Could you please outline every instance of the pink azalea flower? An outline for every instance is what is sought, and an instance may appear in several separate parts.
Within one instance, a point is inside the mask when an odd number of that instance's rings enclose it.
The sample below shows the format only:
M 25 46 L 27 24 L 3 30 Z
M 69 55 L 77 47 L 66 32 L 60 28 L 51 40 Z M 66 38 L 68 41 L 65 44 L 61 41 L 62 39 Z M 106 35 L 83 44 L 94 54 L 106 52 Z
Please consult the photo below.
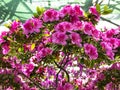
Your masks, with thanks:
M 32 72 L 34 69 L 34 65 L 32 64 L 26 64 L 22 65 L 22 70 L 23 74 L 24 74 L 29 77 Z
M 14 87 L 10 86 L 5 89 L 6 90 L 13 90 L 13 88 Z
M 105 75 L 102 73 L 98 74 L 97 75 L 97 79 L 102 81 L 103 80 L 105 79 Z
M 101 42 L 100 44 L 104 50 L 105 49 L 107 51 L 111 51 L 112 49 L 112 44 L 111 44 L 107 42 L 103 42 L 105 41 Z
M 57 44 L 66 45 L 67 44 L 66 40 L 68 39 L 67 35 L 64 33 L 55 32 L 54 34 L 53 32 L 52 38 L 52 42 Z
M 58 11 L 57 11 L 53 9 L 49 9 L 45 11 L 43 15 L 43 21 L 46 22 L 50 21 L 50 22 L 59 20 L 59 15 Z
M 84 46 L 85 54 L 88 55 L 91 60 L 93 59 L 97 59 L 98 57 L 98 55 L 97 48 L 91 44 L 86 43 L 85 45 L 84 43 Z
M 42 21 L 36 18 L 34 18 L 27 20 L 23 25 L 23 33 L 27 35 L 27 34 L 31 34 L 32 33 L 37 32 L 37 33 L 41 31 L 39 30 L 42 26 Z
M 36 57 L 38 60 L 48 55 L 52 54 L 52 50 L 49 48 L 43 48 L 37 51 L 39 52 L 36 53 Z
M 113 49 L 115 49 L 119 47 L 119 45 L 120 39 L 115 38 L 111 38 L 110 37 L 109 42 L 113 47 Z
M 74 90 L 74 86 L 73 85 L 69 83 L 65 83 L 65 85 L 58 85 L 57 90 Z
M 68 15 L 72 15 L 74 13 L 71 5 L 67 5 L 63 7 L 63 8 L 60 12 L 60 17 L 63 17 L 68 14 Z
M 1 44 L 6 41 L 4 39 L 3 37 L 7 35 L 7 32 L 2 32 L 0 36 L 0 44 Z
M 105 86 L 105 89 L 108 90 L 113 90 L 114 86 L 113 88 L 113 83 L 111 82 L 109 83 Z
M 73 26 L 74 30 L 81 30 L 83 27 L 83 22 L 79 21 L 77 21 L 73 23 Z
M 106 55 L 112 60 L 114 60 L 114 54 L 112 50 L 111 51 L 107 50 L 109 51 L 106 51 Z
M 39 89 L 35 87 L 31 87 L 33 88 L 30 88 L 30 90 L 37 90 Z
M 64 87 L 61 85 L 59 85 L 56 90 L 64 90 Z
M 95 29 L 96 30 L 92 30 L 92 35 L 95 40 L 100 40 L 101 32 Z
M 82 14 L 84 14 L 82 9 L 79 5 L 75 5 L 73 8 L 74 11 L 74 15 L 81 17 L 85 15 Z
M 15 31 L 19 28 L 17 27 L 20 27 L 20 22 L 18 21 L 13 21 L 10 28 L 10 33 L 16 32 Z
M 116 63 L 115 63 L 111 66 L 111 70 L 112 69 L 120 70 L 120 63 L 118 62 Z
M 62 22 L 58 24 L 55 26 L 55 31 L 62 32 L 64 32 L 64 34 L 67 30 L 69 33 L 72 29 L 73 30 L 72 24 L 68 22 Z
M 70 16 L 70 22 L 75 23 L 78 21 L 79 21 L 79 17 L 74 15 L 75 16 Z
M 120 31 L 116 29 L 110 29 L 112 30 L 107 30 L 105 33 L 105 34 L 107 38 L 112 38 L 114 34 L 115 35 L 118 34 Z
M 81 46 L 81 42 L 82 40 L 79 34 L 74 32 L 70 34 L 70 36 L 72 44 L 77 44 L 75 45 Z
M 4 39 L 3 37 L 7 35 L 10 30 L 8 30 L 10 29 L 4 26 L 0 26 L 0 44 L 1 44 L 6 41 Z
M 74 89 L 73 85 L 69 83 L 65 83 L 64 88 L 64 90 L 74 90 Z
M 2 46 L 2 52 L 4 55 L 8 54 L 9 50 L 10 50 L 9 45 L 8 43 L 3 43 Z
M 89 8 L 89 12 L 97 17 L 96 18 L 97 21 L 100 20 L 100 15 L 96 9 L 96 7 L 95 6 L 92 6 Z
M 86 22 L 84 28 L 84 33 L 88 35 L 92 35 L 92 31 L 96 28 L 91 24 L 93 23 L 90 23 Z

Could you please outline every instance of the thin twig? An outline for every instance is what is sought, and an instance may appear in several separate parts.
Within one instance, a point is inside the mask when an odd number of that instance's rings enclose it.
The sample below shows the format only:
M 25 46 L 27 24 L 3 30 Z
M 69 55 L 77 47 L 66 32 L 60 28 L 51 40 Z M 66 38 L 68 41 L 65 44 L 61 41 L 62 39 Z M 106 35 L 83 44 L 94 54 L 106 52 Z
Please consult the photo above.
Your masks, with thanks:
M 39 89 L 44 90 L 40 85 L 30 78 L 25 75 L 26 74 L 21 73 L 21 74 L 31 81 L 34 85 L 38 87 Z
M 101 17 L 101 19 L 110 23 L 118 27 L 120 26 L 120 25 L 117 24 L 105 18 Z
M 64 69 L 64 66 L 69 62 L 68 58 L 68 54 L 67 57 L 65 64 L 62 66 L 61 64 L 61 66 L 56 63 L 58 62 L 54 61 L 54 62 L 59 69 L 60 67 L 60 69 L 56 75 L 56 88 L 58 84 L 58 76 L 62 69 L 66 74 L 68 79 L 68 83 L 69 81 L 69 76 L 68 72 Z M 64 57 L 63 60 L 65 59 Z M 65 57 L 66 57 L 66 56 L 65 55 Z

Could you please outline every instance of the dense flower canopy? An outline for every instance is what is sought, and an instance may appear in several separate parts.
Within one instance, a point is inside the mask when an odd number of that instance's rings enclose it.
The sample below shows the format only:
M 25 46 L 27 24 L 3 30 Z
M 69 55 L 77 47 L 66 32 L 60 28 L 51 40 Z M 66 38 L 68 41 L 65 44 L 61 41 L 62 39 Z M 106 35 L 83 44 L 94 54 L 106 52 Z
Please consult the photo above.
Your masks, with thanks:
M 97 29 L 95 25 L 99 22 L 101 13 L 98 11 L 96 6 L 91 6 L 87 12 L 83 12 L 85 11 L 78 5 L 70 6 L 72 5 L 66 5 L 60 10 L 50 9 L 46 10 L 42 10 L 38 15 L 34 16 L 30 19 L 27 20 L 23 23 L 17 20 L 15 20 L 12 22 L 0 32 L 0 79 L 1 77 L 0 84 L 3 86 L 4 90 L 103 90 L 103 89 L 107 90 L 111 90 L 113 89 L 118 90 L 120 81 L 119 77 L 120 71 L 120 64 L 119 60 L 120 52 L 120 28 L 113 29 L 109 30 L 106 29 L 101 31 Z

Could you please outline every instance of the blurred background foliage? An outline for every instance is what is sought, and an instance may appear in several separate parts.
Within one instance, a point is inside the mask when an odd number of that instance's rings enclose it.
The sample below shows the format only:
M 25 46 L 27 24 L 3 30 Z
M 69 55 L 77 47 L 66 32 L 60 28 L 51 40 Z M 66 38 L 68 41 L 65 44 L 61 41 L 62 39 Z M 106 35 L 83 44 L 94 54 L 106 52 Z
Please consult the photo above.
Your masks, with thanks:
M 25 21 L 27 19 L 32 17 L 34 12 L 36 12 L 36 7 L 39 6 L 39 7 L 52 8 L 60 9 L 62 7 L 67 4 L 80 4 L 81 7 L 86 11 L 87 11 L 89 7 L 96 3 L 101 3 L 99 4 L 104 5 L 106 4 L 111 8 L 113 9 L 113 13 L 109 15 L 105 16 L 102 16 L 105 18 L 109 20 L 113 20 L 111 21 L 118 23 L 119 25 L 120 19 L 120 0 L 0 0 L 0 24 L 8 20 L 20 19 L 21 21 Z

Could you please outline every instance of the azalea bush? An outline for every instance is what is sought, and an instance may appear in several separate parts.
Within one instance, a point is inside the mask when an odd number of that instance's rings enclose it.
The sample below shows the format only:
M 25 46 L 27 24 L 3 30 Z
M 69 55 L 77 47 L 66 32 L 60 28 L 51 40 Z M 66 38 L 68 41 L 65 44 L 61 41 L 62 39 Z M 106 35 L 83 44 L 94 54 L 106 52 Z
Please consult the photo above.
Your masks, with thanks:
M 112 11 L 107 6 L 101 7 L 98 5 L 90 7 L 88 12 L 86 12 L 78 5 L 66 5 L 60 10 L 50 9 L 46 10 L 42 8 L 37 7 L 37 13 L 35 13 L 33 17 L 27 20 L 23 23 L 18 20 L 15 20 L 5 26 L 4 30 L 1 31 L 0 36 L 0 84 L 3 90 L 114 90 L 118 90 L 120 83 L 120 58 L 119 60 L 120 52 L 120 28 L 112 29 L 114 28 L 108 30 L 107 28 L 100 30 L 97 29 L 96 26 L 100 19 L 100 15 L 109 13 Z

